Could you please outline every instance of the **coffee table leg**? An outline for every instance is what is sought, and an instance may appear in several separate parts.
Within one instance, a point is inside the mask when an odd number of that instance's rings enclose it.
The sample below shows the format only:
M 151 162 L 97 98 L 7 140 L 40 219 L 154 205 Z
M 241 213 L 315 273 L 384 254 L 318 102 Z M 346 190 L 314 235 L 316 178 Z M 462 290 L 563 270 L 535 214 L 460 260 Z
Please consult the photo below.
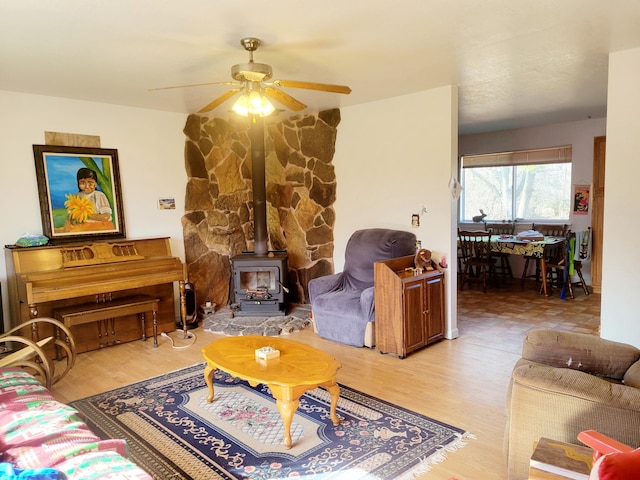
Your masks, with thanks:
M 212 402 L 214 398 L 214 393 L 213 378 L 214 372 L 218 369 L 207 365 L 204 371 L 204 378 L 209 390 L 209 394 L 206 399 L 208 403 Z
M 330 417 L 334 426 L 338 426 L 340 423 L 339 417 L 338 417 L 336 412 L 338 400 L 339 399 L 340 391 L 339 386 L 336 384 L 326 386 L 326 387 L 331 396 Z
M 284 428 L 284 436 L 283 440 L 284 446 L 288 449 L 292 447 L 292 442 L 290 430 L 293 418 L 296 411 L 299 405 L 299 399 L 290 400 L 286 400 L 276 399 L 276 404 L 280 413 L 283 422 Z

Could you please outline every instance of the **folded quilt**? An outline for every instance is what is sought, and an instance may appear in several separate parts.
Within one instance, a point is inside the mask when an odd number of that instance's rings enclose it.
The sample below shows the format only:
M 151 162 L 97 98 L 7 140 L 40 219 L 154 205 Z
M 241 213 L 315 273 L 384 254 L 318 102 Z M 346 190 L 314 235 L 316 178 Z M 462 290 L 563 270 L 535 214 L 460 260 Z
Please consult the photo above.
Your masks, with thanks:
M 92 432 L 80 417 L 77 411 L 69 406 L 55 400 L 47 389 L 32 376 L 22 369 L 1 368 L 0 374 L 0 461 L 9 463 L 16 469 L 54 468 L 59 471 L 64 472 L 62 478 L 103 479 L 114 478 L 151 479 L 149 475 L 127 459 L 128 451 L 126 441 L 122 439 L 101 439 Z

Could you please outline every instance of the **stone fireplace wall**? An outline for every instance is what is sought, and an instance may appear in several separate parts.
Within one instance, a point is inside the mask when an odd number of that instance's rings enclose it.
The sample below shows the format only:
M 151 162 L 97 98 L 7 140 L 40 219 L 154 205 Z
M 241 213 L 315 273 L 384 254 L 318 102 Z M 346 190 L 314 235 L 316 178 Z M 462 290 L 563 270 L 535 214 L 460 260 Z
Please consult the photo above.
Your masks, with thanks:
M 186 123 L 185 165 L 188 178 L 185 202 L 185 214 L 182 219 L 189 282 L 193 283 L 200 305 L 208 298 L 219 306 L 229 304 L 232 288 L 232 271 L 230 258 L 244 251 L 253 251 L 254 232 L 251 183 L 252 165 L 247 118 L 226 120 L 191 114 Z M 298 115 L 285 120 L 265 121 L 265 159 L 269 250 L 286 250 L 288 254 L 288 302 L 308 303 L 307 282 L 312 278 L 333 273 L 333 231 L 335 216 L 333 205 L 336 194 L 336 177 L 332 162 L 340 114 L 338 108 L 311 115 Z

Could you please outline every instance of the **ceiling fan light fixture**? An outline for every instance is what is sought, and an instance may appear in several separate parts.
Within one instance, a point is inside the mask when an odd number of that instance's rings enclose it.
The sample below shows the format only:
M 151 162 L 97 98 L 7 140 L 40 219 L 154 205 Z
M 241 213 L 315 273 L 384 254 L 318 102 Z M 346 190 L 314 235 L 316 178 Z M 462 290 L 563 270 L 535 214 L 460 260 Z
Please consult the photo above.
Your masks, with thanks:
M 275 108 L 267 98 L 273 99 L 287 108 L 294 111 L 301 111 L 307 108 L 306 105 L 280 89 L 274 87 L 287 87 L 344 94 L 351 94 L 351 89 L 347 86 L 295 80 L 276 80 L 271 83 L 266 82 L 272 79 L 273 72 L 270 64 L 256 63 L 253 58 L 253 54 L 261 44 L 261 40 L 255 37 L 246 37 L 241 39 L 240 43 L 249 54 L 249 61 L 231 66 L 231 75 L 235 82 L 213 82 L 160 88 L 159 90 L 171 88 L 193 87 L 207 85 L 231 85 L 235 87 L 219 96 L 199 110 L 198 113 L 207 113 L 217 108 L 239 93 L 240 97 L 232 107 L 232 111 L 243 116 L 251 115 L 264 117 L 274 112 Z
M 275 109 L 269 100 L 258 90 L 250 90 L 252 91 L 247 91 L 242 94 L 235 103 L 232 108 L 233 111 L 238 114 L 246 117 L 250 114 L 262 117 L 266 116 L 272 113 Z
M 266 81 L 272 78 L 272 69 L 270 65 L 251 61 L 248 63 L 238 64 L 231 67 L 232 78 L 238 81 L 248 81 L 257 82 Z

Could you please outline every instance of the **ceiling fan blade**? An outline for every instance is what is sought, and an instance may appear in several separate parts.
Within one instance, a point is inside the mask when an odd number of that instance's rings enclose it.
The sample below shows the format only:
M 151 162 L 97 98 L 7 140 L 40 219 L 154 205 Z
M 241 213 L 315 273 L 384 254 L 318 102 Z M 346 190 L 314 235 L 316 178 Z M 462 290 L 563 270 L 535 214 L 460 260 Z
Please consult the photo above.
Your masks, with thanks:
M 274 99 L 288 108 L 294 111 L 304 110 L 307 106 L 286 93 L 280 90 L 270 86 L 264 86 L 264 94 Z
M 242 88 L 235 88 L 237 89 L 232 89 L 226 92 L 199 110 L 198 113 L 203 113 L 208 112 L 213 110 L 240 91 Z
M 335 93 L 348 94 L 352 91 L 350 87 L 346 86 L 311 82 L 291 80 L 277 80 L 272 83 L 278 86 L 295 88 L 299 88 L 331 92 Z
M 194 84 L 179 85 L 175 86 L 161 87 L 152 88 L 147 91 L 150 91 L 166 90 L 171 89 L 184 88 L 204 86 L 215 85 L 241 85 L 237 82 L 230 82 L 213 82 Z

